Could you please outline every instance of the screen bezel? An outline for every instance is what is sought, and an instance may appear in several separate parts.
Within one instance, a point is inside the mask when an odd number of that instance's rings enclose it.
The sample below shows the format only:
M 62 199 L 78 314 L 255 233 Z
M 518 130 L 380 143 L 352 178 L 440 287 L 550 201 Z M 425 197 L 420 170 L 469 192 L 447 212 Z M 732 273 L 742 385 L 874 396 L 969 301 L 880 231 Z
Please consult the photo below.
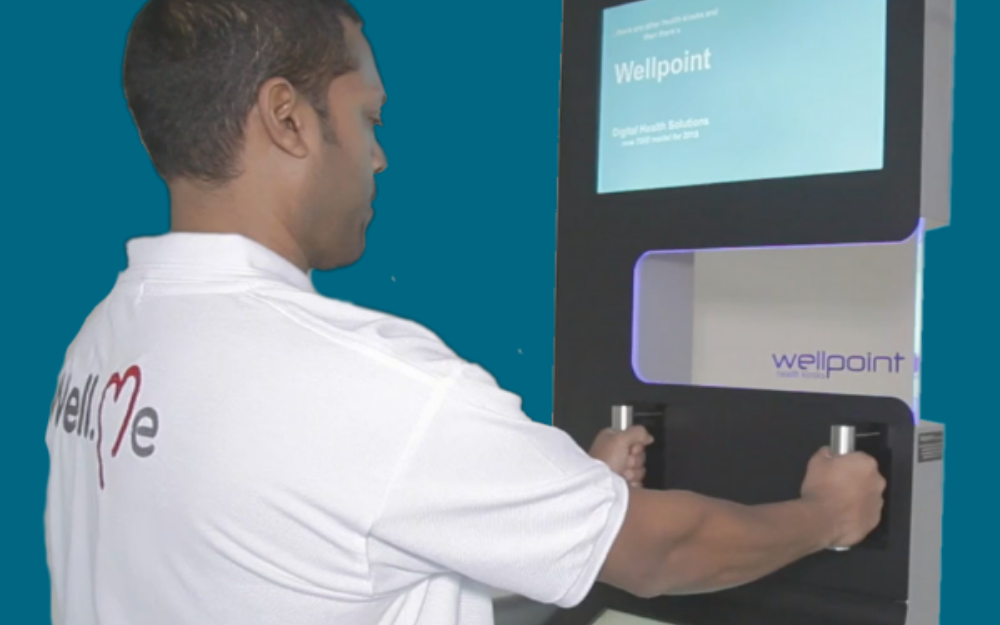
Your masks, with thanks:
M 920 219 L 923 92 L 924 0 L 887 0 L 887 30 L 884 153 L 884 167 L 880 170 L 598 194 L 601 66 L 604 10 L 628 4 L 638 0 L 566 0 L 564 8 L 559 182 L 559 219 L 566 224 L 582 224 L 631 237 L 640 251 L 692 248 L 767 246 L 903 241 L 914 232 Z
M 601 103 L 598 109 L 600 126 L 603 127 L 603 133 L 599 128 L 598 141 L 598 193 L 605 194 L 628 193 L 642 191 L 664 190 L 692 186 L 706 186 L 716 184 L 727 184 L 737 182 L 745 182 L 757 180 L 782 179 L 813 176 L 826 174 L 833 175 L 864 172 L 881 170 L 884 166 L 885 148 L 884 134 L 879 136 L 876 155 L 865 151 L 865 163 L 857 166 L 849 166 L 843 162 L 835 164 L 827 163 L 831 170 L 827 171 L 820 169 L 809 171 L 803 171 L 795 173 L 789 173 L 778 170 L 767 171 L 758 176 L 748 176 L 731 173 L 727 175 L 716 173 L 718 179 L 699 182 L 689 182 L 669 179 L 669 176 L 663 176 L 655 184 L 650 180 L 646 180 L 640 183 L 636 180 L 637 186 L 630 188 L 611 188 L 618 185 L 609 185 L 609 188 L 604 190 L 600 189 L 602 165 L 615 166 L 620 158 L 627 162 L 632 161 L 626 156 L 613 156 L 619 153 L 614 144 L 619 143 L 623 140 L 611 138 L 608 134 L 610 127 L 604 124 L 611 124 L 612 120 L 604 118 L 604 107 Z M 655 8 L 650 6 L 646 10 L 647 15 L 654 11 L 662 12 L 663 8 L 677 3 L 677 0 L 639 0 L 604 9 L 602 13 L 602 27 L 603 33 L 601 41 L 602 53 L 602 64 L 607 62 L 606 55 L 614 37 L 610 37 L 606 21 L 613 13 L 626 9 L 641 9 L 645 5 L 656 4 Z M 876 60 L 882 71 L 882 79 L 878 87 L 880 91 L 877 95 L 879 101 L 874 111 L 869 105 L 868 110 L 876 113 L 882 117 L 881 122 L 884 126 L 885 107 L 884 102 L 886 85 L 884 78 L 884 71 L 886 58 Z M 599 97 L 602 104 L 612 92 L 619 92 L 622 87 L 613 86 L 614 79 L 602 70 L 602 75 L 599 82 Z M 823 152 L 822 148 L 817 149 L 810 145 L 802 146 L 802 141 L 798 141 L 800 154 L 796 161 L 800 161 L 804 157 L 808 157 L 801 150 L 812 150 L 818 153 Z M 881 20 L 887 22 L 888 3 L 883 0 L 883 7 L 877 7 L 878 1 L 870 10 L 882 11 Z M 844 30 L 834 29 L 835 37 L 843 43 L 851 44 L 851 36 L 845 36 Z M 661 50 L 650 50 L 639 55 L 655 55 L 662 60 L 666 60 L 669 54 L 663 54 Z M 756 155 L 750 160 L 759 159 L 766 162 L 767 144 L 761 144 L 761 154 Z M 734 26 L 753 29 L 753 24 L 744 19 L 737 19 Z M 629 126 L 634 124 L 636 120 L 628 121 L 620 119 L 612 123 L 616 126 Z M 691 55 L 696 56 L 703 46 L 693 45 L 689 42 Z M 846 90 L 837 84 L 831 85 L 837 93 L 843 93 L 851 90 L 850 84 Z M 631 101 L 641 100 L 652 96 L 638 96 L 633 94 L 627 98 Z M 836 128 L 837 124 L 824 124 L 838 135 L 843 131 Z M 667 92 L 673 92 L 668 83 L 661 85 L 658 89 Z M 680 151 L 680 157 L 686 151 L 683 147 L 667 148 L 672 151 Z M 733 101 L 733 106 L 737 108 L 741 106 L 738 96 Z M 781 100 L 772 91 L 769 96 L 772 101 Z M 638 62 L 642 59 L 633 55 L 637 53 L 633 51 L 629 58 Z M 790 91 L 796 91 L 800 88 L 792 82 L 790 86 Z M 884 28 L 877 31 L 883 38 L 887 33 Z M 874 155 L 878 160 L 877 165 L 868 160 Z M 755 114 L 765 112 L 757 108 L 750 111 Z M 719 133 L 718 129 L 713 130 L 708 128 L 707 133 Z M 797 134 L 793 127 L 790 131 L 792 138 Z M 830 83 L 822 78 L 823 72 L 819 72 L 820 81 Z M 882 40 L 882 53 L 885 54 L 885 41 Z M 738 34 L 737 41 L 744 35 L 741 30 Z M 872 58 L 866 57 L 866 62 L 875 62 Z M 729 150 L 720 146 L 715 151 Z M 779 3 L 773 6 L 781 8 L 783 4 Z M 702 80 L 711 80 L 707 74 Z M 698 128 L 695 132 L 705 132 L 705 130 Z M 853 16 L 846 14 L 844 18 L 849 19 Z M 633 150 L 642 150 L 647 148 L 638 147 Z M 716 6 L 712 4 L 707 4 L 706 8 Z M 624 94 L 630 93 L 625 86 Z M 619 26 L 625 26 L 619 19 Z M 696 113 L 690 117 L 700 117 Z M 674 115 L 673 117 L 684 117 L 681 115 Z M 726 19 L 733 21 L 732 16 Z M 705 28 L 712 28 L 708 24 Z M 633 39 L 639 35 L 632 35 Z M 821 48 L 816 51 L 822 53 Z M 659 117 L 656 121 L 663 121 Z M 679 130 L 675 133 L 685 132 Z M 709 20 L 709 24 L 715 20 Z M 711 125 L 715 125 L 713 119 Z M 662 134 L 661 131 L 654 134 Z M 634 137 L 637 141 L 640 137 Z M 701 43 L 705 43 L 704 38 Z

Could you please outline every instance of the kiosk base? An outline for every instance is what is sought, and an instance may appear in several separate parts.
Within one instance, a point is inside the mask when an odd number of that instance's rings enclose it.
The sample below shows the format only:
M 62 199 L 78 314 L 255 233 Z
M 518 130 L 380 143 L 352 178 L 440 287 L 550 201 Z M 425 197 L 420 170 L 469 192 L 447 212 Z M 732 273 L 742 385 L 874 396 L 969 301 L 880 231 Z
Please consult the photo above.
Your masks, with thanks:
M 635 616 L 620 612 L 609 610 L 600 615 L 593 621 L 592 625 L 674 625 L 671 624 Z
M 493 598 L 494 612 L 494 625 L 544 625 L 551 620 L 558 610 L 555 606 L 541 604 L 517 595 L 495 593 Z

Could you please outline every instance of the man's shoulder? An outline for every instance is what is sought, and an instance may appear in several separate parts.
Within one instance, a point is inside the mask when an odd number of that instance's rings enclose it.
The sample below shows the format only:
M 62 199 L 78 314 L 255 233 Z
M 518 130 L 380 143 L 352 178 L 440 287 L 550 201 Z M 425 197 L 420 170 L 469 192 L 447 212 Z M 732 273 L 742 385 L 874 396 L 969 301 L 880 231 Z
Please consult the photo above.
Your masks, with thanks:
M 435 332 L 415 321 L 309 291 L 272 284 L 219 292 L 173 293 L 168 297 L 135 294 L 130 291 L 114 292 L 94 309 L 67 350 L 67 360 L 92 359 L 97 351 L 112 359 L 121 352 L 156 354 L 158 361 L 169 363 L 175 357 L 242 371 L 249 375 L 264 375 L 275 385 L 286 375 L 294 378 L 304 371 L 341 372 L 390 386 L 407 380 L 423 387 L 449 384 L 457 394 L 490 395 L 500 390 L 490 373 L 458 356 Z M 120 341 L 127 336 L 127 346 Z M 132 345 L 139 338 L 141 345 Z
M 420 323 L 395 315 L 314 293 L 281 290 L 255 292 L 251 296 L 274 313 L 269 322 L 288 324 L 317 338 L 312 344 L 319 354 L 329 353 L 332 357 L 345 356 L 355 357 L 396 370 L 405 374 L 426 378 L 431 381 L 472 375 L 487 383 L 493 383 L 492 377 L 464 360 L 434 332 Z

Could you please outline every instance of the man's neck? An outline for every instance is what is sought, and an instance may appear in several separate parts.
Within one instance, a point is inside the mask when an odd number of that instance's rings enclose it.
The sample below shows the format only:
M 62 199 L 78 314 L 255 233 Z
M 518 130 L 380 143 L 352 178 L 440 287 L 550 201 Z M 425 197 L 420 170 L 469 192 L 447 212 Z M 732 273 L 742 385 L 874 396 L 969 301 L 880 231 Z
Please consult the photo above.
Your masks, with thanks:
M 176 232 L 235 234 L 243 236 L 271 250 L 289 261 L 305 273 L 310 269 L 306 255 L 288 227 L 273 212 L 257 205 L 262 204 L 259 198 L 252 201 L 240 201 L 236 194 L 223 190 L 208 193 L 198 190 L 171 187 L 171 231 Z

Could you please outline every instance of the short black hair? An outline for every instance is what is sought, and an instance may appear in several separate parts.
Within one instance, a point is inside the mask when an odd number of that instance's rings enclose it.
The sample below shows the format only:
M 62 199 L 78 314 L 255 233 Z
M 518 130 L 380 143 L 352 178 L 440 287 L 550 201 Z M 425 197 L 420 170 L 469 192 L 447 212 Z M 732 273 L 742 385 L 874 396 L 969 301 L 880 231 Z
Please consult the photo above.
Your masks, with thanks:
M 327 92 L 332 80 L 357 68 L 346 47 L 343 18 L 362 25 L 361 16 L 347 0 L 150 0 L 138 13 L 130 30 L 124 58 L 123 81 L 125 96 L 141 138 L 159 175 L 169 182 L 182 177 L 218 185 L 239 176 L 238 156 L 243 144 L 244 124 L 266 80 L 283 77 L 305 96 L 323 119 L 328 119 Z

